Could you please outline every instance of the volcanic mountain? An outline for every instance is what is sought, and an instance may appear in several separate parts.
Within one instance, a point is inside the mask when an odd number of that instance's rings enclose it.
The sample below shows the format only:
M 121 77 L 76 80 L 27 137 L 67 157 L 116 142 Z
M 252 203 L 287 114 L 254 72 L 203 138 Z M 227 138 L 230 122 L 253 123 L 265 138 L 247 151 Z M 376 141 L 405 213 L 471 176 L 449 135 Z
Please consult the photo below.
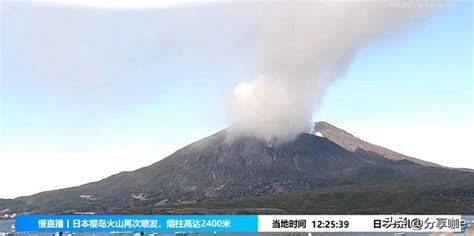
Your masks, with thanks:
M 400 154 L 384 148 L 367 143 L 326 122 L 319 122 L 314 125 L 318 135 L 310 134 L 300 134 L 294 141 L 275 144 L 256 137 L 243 135 L 237 132 L 231 127 L 184 147 L 166 158 L 149 166 L 134 171 L 118 173 L 100 181 L 70 188 L 44 192 L 29 196 L 14 199 L 0 200 L 0 211 L 47 213 L 63 213 L 86 212 L 109 213 L 125 212 L 142 213 L 309 213 L 393 213 L 400 212 L 431 213 L 435 212 L 450 213 L 474 213 L 474 173 L 467 171 L 446 168 L 427 162 Z M 384 202 L 381 207 L 370 210 L 365 205 L 372 204 L 378 205 L 376 201 L 393 201 L 395 208 L 391 208 Z M 425 208 L 413 208 L 413 201 L 417 199 L 433 203 Z M 341 198 L 345 198 L 338 202 L 328 202 L 324 200 Z M 345 206 L 359 202 L 354 206 Z M 438 208 L 429 208 L 435 204 Z

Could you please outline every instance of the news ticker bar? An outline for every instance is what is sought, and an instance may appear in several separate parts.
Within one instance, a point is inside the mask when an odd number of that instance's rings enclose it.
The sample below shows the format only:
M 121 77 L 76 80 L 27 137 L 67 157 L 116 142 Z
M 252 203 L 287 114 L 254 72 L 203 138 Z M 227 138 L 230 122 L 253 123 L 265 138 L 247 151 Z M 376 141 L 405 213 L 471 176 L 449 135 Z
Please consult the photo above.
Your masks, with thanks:
M 457 215 L 17 215 L 15 219 L 15 232 L 232 232 L 236 233 L 277 232 L 463 232 L 469 223 L 465 216 Z

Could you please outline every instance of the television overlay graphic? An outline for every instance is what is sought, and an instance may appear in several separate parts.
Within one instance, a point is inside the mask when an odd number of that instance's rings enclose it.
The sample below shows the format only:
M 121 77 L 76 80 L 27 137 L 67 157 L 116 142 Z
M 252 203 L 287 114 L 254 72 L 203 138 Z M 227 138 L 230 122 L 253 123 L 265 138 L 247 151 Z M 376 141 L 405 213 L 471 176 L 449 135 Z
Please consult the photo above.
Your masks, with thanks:
M 23 234 L 73 234 L 208 235 L 212 234 L 259 235 L 324 235 L 328 234 L 389 235 L 473 235 L 474 209 L 473 115 L 472 2 L 445 0 L 323 1 L 206 2 L 192 1 L 117 1 L 59 0 L 21 1 L 0 1 L 2 16 L 1 51 L 0 190 L 0 235 Z

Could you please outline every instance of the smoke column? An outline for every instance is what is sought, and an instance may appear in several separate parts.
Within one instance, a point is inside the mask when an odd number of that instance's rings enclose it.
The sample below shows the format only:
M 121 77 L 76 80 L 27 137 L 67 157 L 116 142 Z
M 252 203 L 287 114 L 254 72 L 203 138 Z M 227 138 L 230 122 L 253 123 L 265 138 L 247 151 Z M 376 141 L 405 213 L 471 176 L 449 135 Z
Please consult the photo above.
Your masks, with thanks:
M 233 101 L 233 116 L 237 121 L 236 130 L 248 134 L 261 137 L 270 140 L 287 141 L 292 139 L 301 132 L 308 131 L 312 114 L 319 104 L 327 87 L 345 68 L 350 62 L 351 58 L 358 49 L 379 38 L 398 32 L 411 23 L 427 15 L 427 10 L 419 7 L 402 8 L 390 2 L 379 1 L 362 3 L 334 2 L 264 3 L 254 8 L 257 48 L 257 74 L 248 82 L 240 84 L 234 88 Z

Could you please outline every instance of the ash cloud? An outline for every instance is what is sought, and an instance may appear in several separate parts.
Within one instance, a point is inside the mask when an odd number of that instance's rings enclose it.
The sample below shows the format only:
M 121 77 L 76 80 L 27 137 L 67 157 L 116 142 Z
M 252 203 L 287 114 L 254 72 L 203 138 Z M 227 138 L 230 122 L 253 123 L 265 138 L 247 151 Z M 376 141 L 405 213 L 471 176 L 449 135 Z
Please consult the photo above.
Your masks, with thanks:
M 386 36 L 394 35 L 413 23 L 429 15 L 429 9 L 417 8 L 400 8 L 392 5 L 387 1 L 354 3 L 342 2 L 317 2 L 281 3 L 263 4 L 256 8 L 254 21 L 256 30 L 256 52 L 257 60 L 255 77 L 235 87 L 233 93 L 232 116 L 238 121 L 236 127 L 237 131 L 271 140 L 288 141 L 292 139 L 302 132 L 309 131 L 310 121 L 312 114 L 317 108 L 329 84 L 340 75 L 349 64 L 352 56 L 360 49 L 373 41 Z

